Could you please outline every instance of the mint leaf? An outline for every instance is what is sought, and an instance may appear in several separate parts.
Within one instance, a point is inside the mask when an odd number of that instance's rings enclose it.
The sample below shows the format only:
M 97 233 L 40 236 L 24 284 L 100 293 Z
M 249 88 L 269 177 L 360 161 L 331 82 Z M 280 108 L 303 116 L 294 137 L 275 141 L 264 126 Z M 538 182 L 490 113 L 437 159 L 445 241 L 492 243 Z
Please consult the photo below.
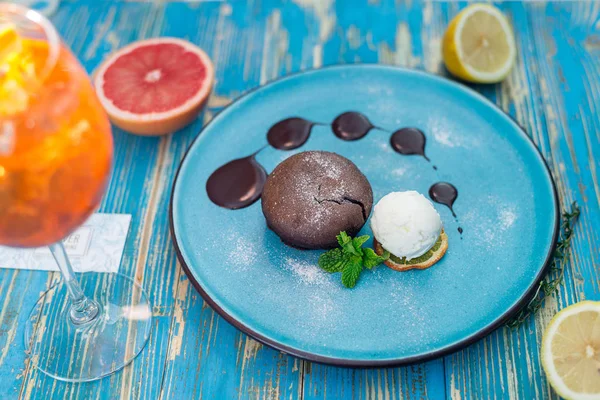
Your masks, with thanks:
M 348 288 L 353 288 L 356 284 L 362 271 L 363 267 L 361 258 L 357 256 L 349 258 L 347 263 L 342 272 L 341 281 L 342 279 L 342 284 Z
M 345 244 L 346 244 L 352 240 L 351 237 L 349 237 L 345 231 L 341 231 L 339 235 L 336 236 L 338 242 L 341 248 L 342 247 L 343 248 Z
M 342 231 L 337 237 L 338 243 L 345 253 L 352 255 L 360 256 L 361 254 L 360 253 L 356 251 L 355 247 L 353 245 L 353 241 L 351 237 L 346 234 L 346 232 Z
M 388 259 L 390 255 L 389 251 L 385 251 L 381 256 L 377 255 L 373 249 L 369 248 L 366 248 L 362 250 L 364 251 L 363 258 L 363 264 L 365 268 L 370 269 L 380 264 Z
M 319 258 L 318 264 L 320 268 L 330 273 L 341 272 L 347 264 L 347 259 L 340 248 L 336 248 L 326 252 L 322 254 Z
M 363 235 L 352 239 L 352 242 L 353 246 L 357 252 L 358 253 L 362 256 L 363 252 L 361 248 L 362 246 L 370 237 L 369 235 Z
M 377 255 L 373 249 L 369 248 L 362 248 L 365 242 L 369 240 L 370 236 L 365 235 L 354 238 L 350 237 L 346 232 L 342 231 L 336 237 L 340 248 L 330 250 L 322 254 L 319 258 L 318 264 L 320 268 L 330 273 L 341 272 L 342 274 L 341 278 L 343 285 L 349 288 L 353 288 L 357 283 L 361 273 L 364 268 L 371 269 L 389 258 L 390 254 L 386 250 L 382 256 Z

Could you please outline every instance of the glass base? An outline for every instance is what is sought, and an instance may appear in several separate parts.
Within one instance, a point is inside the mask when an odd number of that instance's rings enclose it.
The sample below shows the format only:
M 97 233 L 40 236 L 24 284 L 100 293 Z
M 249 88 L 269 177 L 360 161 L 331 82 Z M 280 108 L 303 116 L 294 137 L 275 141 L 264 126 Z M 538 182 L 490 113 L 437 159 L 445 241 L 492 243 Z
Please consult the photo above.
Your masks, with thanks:
M 25 331 L 25 347 L 30 349 L 30 362 L 36 367 L 53 378 L 70 382 L 81 382 L 97 380 L 118 371 L 130 363 L 143 349 L 150 335 L 152 320 L 152 310 L 145 291 L 131 279 L 123 275 L 102 273 L 85 273 L 77 276 L 85 295 L 94 300 L 100 305 L 98 316 L 88 323 L 78 325 L 72 324 L 70 305 L 66 286 L 61 282 L 45 292 L 35 305 L 29 316 Z

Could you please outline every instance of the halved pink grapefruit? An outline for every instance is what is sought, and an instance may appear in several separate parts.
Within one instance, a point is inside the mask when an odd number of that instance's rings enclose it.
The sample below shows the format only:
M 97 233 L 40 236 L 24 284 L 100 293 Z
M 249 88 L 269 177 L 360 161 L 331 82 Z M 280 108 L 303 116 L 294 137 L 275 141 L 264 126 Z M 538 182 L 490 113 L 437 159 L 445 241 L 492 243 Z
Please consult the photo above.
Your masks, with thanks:
M 204 105 L 210 93 L 214 78 L 214 69 L 209 57 L 197 46 L 184 40 L 173 38 L 155 38 L 132 43 L 109 56 L 96 71 L 94 81 L 97 94 L 111 121 L 121 129 L 140 135 L 160 135 L 174 132 L 194 121 Z

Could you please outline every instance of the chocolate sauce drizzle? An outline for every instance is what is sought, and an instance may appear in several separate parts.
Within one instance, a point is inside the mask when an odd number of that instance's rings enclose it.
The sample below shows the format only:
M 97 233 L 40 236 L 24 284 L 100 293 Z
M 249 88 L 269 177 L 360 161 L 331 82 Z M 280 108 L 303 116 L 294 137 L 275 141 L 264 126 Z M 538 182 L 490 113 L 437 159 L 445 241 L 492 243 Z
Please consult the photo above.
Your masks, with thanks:
M 429 195 L 432 200 L 440 204 L 447 206 L 451 211 L 453 216 L 456 218 L 456 215 L 453 209 L 453 205 L 458 195 L 458 192 L 455 186 L 447 182 L 437 182 L 430 187 L 429 191 Z
M 428 162 L 430 160 L 425 153 L 426 138 L 423 132 L 419 129 L 411 127 L 407 127 L 398 130 L 393 133 L 390 139 L 390 143 L 393 149 L 397 152 L 404 155 L 419 155 L 424 157 Z M 437 167 L 433 168 L 437 170 Z
M 278 122 L 270 128 L 267 134 L 267 141 L 274 148 L 282 150 L 293 150 L 303 145 L 307 141 L 310 136 L 312 128 L 316 123 L 297 117 L 291 117 Z
M 255 157 L 257 152 L 249 156 L 231 161 L 215 170 L 208 179 L 206 184 L 206 188 L 208 196 L 212 202 L 219 206 L 233 210 L 243 208 L 252 204 L 260 198 L 267 176 L 266 171 L 262 165 L 257 162 Z
M 444 205 L 448 207 L 452 213 L 453 217 L 458 221 L 457 216 L 453 208 L 454 203 L 458 196 L 458 191 L 455 186 L 450 183 L 446 182 L 437 182 L 430 187 L 429 191 L 429 195 L 432 200 L 440 204 Z M 463 231 L 463 227 L 458 227 L 458 232 L 462 235 Z
M 237 209 L 249 206 L 260 198 L 267 176 L 264 168 L 256 159 L 256 155 L 267 146 L 249 156 L 231 161 L 215 170 L 208 179 L 206 185 L 207 194 L 211 201 L 219 206 L 230 209 Z M 267 141 L 271 147 L 281 150 L 292 150 L 301 147 L 309 138 L 315 125 L 326 125 L 297 117 L 291 117 L 275 123 L 267 132 Z M 373 129 L 384 130 L 373 125 L 365 115 L 354 111 L 343 113 L 336 117 L 331 125 L 332 132 L 339 138 L 346 141 L 354 141 L 363 138 Z M 419 155 L 430 161 L 425 152 L 426 140 L 425 134 L 419 128 L 407 127 L 395 131 L 391 134 L 390 141 L 391 147 L 398 153 L 404 155 Z M 458 195 L 456 187 L 447 182 L 436 182 L 429 190 L 429 195 L 432 200 L 449 208 L 453 216 L 457 218 L 453 205 Z M 458 227 L 458 232 L 462 235 L 463 231 L 462 227 Z M 438 167 L 432 166 L 436 172 Z
M 346 112 L 336 117 L 332 124 L 332 130 L 335 135 L 342 140 L 351 141 L 357 140 L 363 138 L 371 129 L 375 128 L 365 115 L 358 112 L 350 111 L 352 112 Z

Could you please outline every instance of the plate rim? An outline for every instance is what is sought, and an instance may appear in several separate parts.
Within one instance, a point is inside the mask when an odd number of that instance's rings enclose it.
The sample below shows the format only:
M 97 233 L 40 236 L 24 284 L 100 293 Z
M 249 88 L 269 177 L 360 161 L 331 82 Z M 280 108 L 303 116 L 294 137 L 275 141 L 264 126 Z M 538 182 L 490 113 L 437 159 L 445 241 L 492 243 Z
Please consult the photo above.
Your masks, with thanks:
M 561 206 L 555 181 L 547 161 L 538 147 L 521 124 L 516 119 L 490 100 L 475 90 L 461 82 L 452 80 L 443 76 L 421 70 L 398 66 L 373 63 L 356 63 L 352 64 L 336 64 L 294 72 L 272 80 L 246 91 L 218 112 L 214 116 L 198 133 L 189 145 L 180 162 L 173 181 L 169 203 L 169 228 L 172 242 L 179 262 L 188 278 L 196 290 L 208 305 L 230 324 L 259 342 L 284 353 L 312 362 L 342 367 L 361 368 L 371 368 L 394 367 L 424 362 L 439 358 L 458 351 L 484 338 L 504 324 L 519 311 L 534 297 L 540 282 L 547 273 L 551 265 L 559 234 Z M 550 181 L 555 206 L 554 225 L 551 245 L 542 267 L 522 296 L 498 318 L 459 341 L 435 350 L 412 356 L 379 360 L 341 358 L 318 355 L 289 346 L 261 334 L 237 320 L 217 304 L 204 290 L 187 264 L 180 249 L 175 231 L 173 212 L 173 201 L 180 172 L 191 150 L 202 135 L 222 113 L 255 92 L 272 85 L 302 75 L 309 75 L 324 70 L 341 69 L 355 69 L 353 68 L 384 69 L 421 75 L 427 78 L 444 82 L 486 103 L 512 121 L 533 148 L 539 157 Z

